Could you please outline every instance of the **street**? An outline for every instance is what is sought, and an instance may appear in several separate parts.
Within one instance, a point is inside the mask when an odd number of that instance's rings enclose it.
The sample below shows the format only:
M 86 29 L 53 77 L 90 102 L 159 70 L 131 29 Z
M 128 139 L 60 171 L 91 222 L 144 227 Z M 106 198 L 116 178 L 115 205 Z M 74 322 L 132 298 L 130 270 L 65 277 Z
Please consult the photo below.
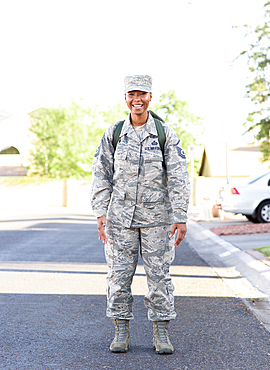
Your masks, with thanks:
M 143 298 L 147 290 L 146 279 L 141 260 L 137 269 L 133 284 L 135 320 L 131 324 L 130 350 L 125 354 L 113 354 L 108 350 L 114 335 L 113 322 L 105 317 L 106 303 L 106 274 L 107 270 L 102 243 L 98 240 L 96 222 L 87 208 L 78 209 L 50 208 L 43 212 L 33 212 L 0 218 L 0 286 L 1 326 L 0 369 L 19 370 L 60 369 L 118 369 L 150 370 L 154 369 L 189 370 L 256 370 L 270 368 L 270 334 L 239 297 L 197 253 L 190 242 L 184 240 L 176 250 L 176 256 L 171 272 L 175 288 L 175 302 L 177 317 L 169 326 L 170 339 L 175 348 L 175 354 L 165 356 L 155 354 L 152 348 L 152 325 L 147 319 L 147 311 L 143 304 Z M 228 280 L 237 282 L 238 276 L 229 276 Z

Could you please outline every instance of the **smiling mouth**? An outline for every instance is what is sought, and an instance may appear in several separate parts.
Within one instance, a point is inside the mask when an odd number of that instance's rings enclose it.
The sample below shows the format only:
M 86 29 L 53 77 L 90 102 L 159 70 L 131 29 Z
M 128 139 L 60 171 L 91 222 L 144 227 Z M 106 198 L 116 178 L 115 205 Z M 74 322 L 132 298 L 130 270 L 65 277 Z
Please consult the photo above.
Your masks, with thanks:
M 137 104 L 132 106 L 135 108 L 140 108 L 144 105 L 140 104 L 141 105 Z

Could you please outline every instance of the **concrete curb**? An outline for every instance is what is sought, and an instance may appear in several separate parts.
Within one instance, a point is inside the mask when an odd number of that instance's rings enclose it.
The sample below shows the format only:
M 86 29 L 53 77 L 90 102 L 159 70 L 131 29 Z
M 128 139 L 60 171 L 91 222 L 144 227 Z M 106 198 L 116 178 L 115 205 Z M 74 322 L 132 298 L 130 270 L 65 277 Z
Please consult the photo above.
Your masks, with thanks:
M 270 266 L 255 258 L 250 254 L 242 250 L 218 236 L 209 230 L 194 222 L 196 221 L 188 220 L 188 231 L 186 239 L 190 247 L 194 249 L 202 259 L 212 267 L 217 274 L 231 289 L 235 293 L 236 297 L 241 298 L 265 328 L 270 332 Z

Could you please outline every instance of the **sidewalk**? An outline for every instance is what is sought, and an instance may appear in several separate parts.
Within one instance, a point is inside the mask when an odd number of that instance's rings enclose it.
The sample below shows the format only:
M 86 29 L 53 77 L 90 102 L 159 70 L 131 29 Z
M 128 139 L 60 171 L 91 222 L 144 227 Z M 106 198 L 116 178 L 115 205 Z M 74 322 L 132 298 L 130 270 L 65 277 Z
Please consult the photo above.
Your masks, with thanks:
M 270 331 L 270 264 L 265 255 L 252 249 L 258 247 L 270 245 L 270 233 L 235 235 L 222 235 L 227 233 L 232 234 L 237 227 L 239 232 L 245 228 L 253 229 L 255 225 L 244 220 L 236 221 L 229 220 L 223 221 L 217 219 L 209 221 L 194 221 L 190 220 L 188 224 L 188 231 L 187 240 L 190 245 L 216 272 L 231 289 L 235 292 L 236 296 L 242 298 L 246 304 L 263 324 L 268 331 Z M 231 279 L 230 278 L 237 276 L 240 278 L 236 281 Z M 258 224 L 256 228 L 261 228 L 262 224 Z M 221 234 L 219 237 L 214 232 Z

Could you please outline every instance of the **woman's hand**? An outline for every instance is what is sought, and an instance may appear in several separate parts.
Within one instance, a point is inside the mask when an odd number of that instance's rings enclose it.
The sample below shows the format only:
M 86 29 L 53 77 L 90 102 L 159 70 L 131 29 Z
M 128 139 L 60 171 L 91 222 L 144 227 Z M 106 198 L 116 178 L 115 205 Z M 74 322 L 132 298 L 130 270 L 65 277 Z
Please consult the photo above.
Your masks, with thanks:
M 184 238 L 186 234 L 187 230 L 187 228 L 186 223 L 177 223 L 173 224 L 171 233 L 169 237 L 172 238 L 175 233 L 176 229 L 177 231 L 177 237 L 175 241 L 174 246 L 177 247 L 181 242 Z
M 101 216 L 103 217 L 98 217 L 97 220 L 98 230 L 99 240 L 101 240 L 102 239 L 104 244 L 106 244 L 108 240 L 105 232 L 106 220 L 106 216 Z

